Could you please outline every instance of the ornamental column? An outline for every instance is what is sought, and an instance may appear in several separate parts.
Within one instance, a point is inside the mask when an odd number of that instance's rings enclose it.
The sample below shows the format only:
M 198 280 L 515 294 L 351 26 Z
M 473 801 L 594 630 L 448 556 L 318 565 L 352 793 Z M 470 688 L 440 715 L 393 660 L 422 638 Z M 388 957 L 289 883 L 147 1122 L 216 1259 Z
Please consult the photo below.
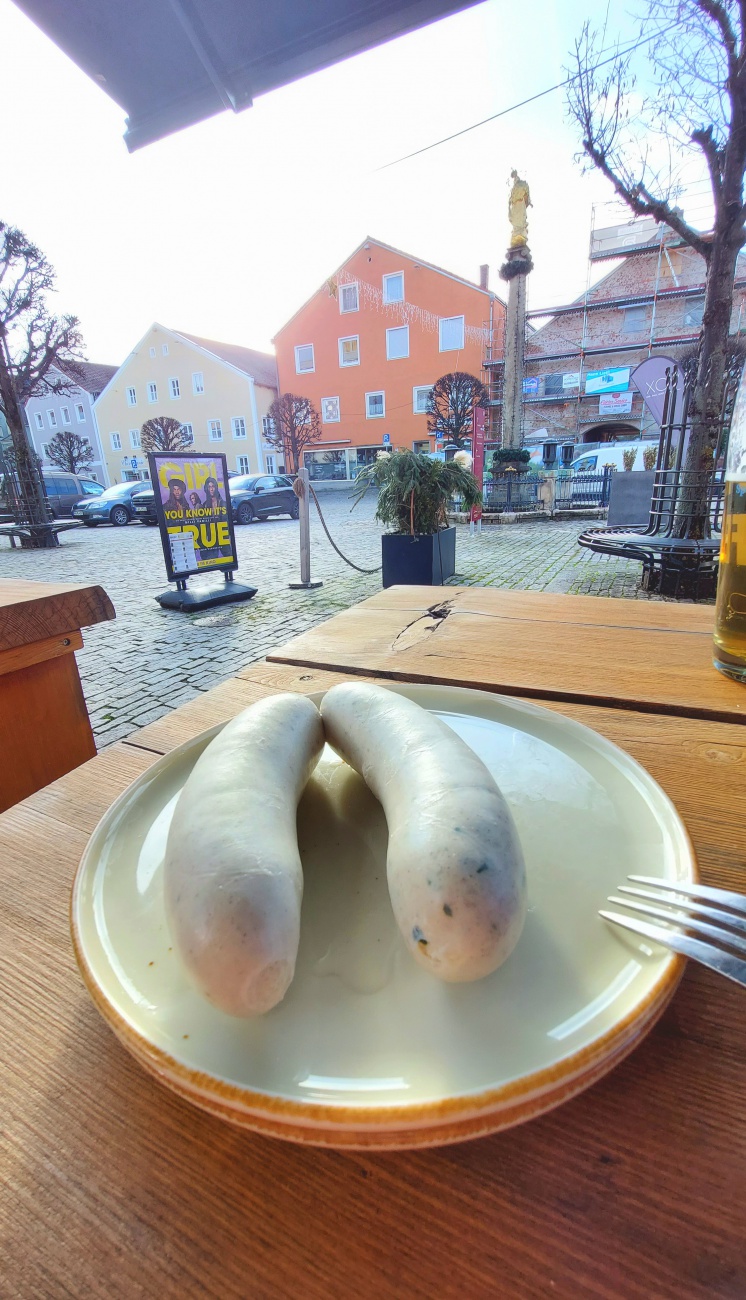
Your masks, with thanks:
M 529 187 L 513 169 L 511 176 L 513 183 L 509 200 L 509 217 L 512 229 L 510 244 L 499 274 L 509 285 L 504 351 L 505 355 L 502 418 L 502 447 L 522 447 L 522 424 L 526 298 L 526 276 L 534 268 L 527 240 L 528 229 L 527 208 L 531 205 Z

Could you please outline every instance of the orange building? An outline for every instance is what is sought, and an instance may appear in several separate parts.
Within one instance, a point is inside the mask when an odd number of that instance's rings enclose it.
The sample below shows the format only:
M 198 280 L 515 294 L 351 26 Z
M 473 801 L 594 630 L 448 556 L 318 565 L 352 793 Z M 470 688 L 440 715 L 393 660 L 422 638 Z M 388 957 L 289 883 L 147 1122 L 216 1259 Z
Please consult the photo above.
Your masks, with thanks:
M 426 402 L 431 386 L 442 375 L 459 369 L 484 379 L 484 361 L 502 353 L 505 305 L 487 286 L 487 266 L 480 268 L 481 287 L 368 237 L 277 334 L 275 343 L 280 391 L 309 397 L 322 415 L 322 440 L 304 455 L 306 466 L 315 480 L 349 480 L 385 446 L 429 451 L 435 444 L 427 432 Z

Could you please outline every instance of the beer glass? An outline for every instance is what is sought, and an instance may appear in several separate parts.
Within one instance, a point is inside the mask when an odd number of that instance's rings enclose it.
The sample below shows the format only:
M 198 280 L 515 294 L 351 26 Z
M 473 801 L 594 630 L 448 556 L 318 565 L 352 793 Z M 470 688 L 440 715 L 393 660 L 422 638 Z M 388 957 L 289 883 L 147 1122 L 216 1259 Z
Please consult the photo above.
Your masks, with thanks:
M 725 485 L 715 621 L 714 666 L 729 677 L 746 683 L 746 390 L 746 366 L 742 376 L 732 418 L 725 472 Z

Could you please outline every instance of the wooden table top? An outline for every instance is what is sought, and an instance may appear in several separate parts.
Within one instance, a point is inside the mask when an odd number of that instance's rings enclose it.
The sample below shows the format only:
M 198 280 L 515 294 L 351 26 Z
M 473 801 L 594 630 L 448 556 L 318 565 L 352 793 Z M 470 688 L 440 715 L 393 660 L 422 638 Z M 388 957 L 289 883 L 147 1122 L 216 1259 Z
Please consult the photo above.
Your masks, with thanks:
M 282 645 L 269 656 L 272 661 L 405 681 L 442 682 L 518 695 L 640 709 L 746 723 L 746 691 L 712 667 L 713 607 L 472 588 L 432 588 L 395 587 L 347 610 Z
M 691 964 L 670 1007 L 638 1049 L 592 1089 L 546 1116 L 493 1137 L 428 1151 L 379 1154 L 314 1150 L 252 1135 L 202 1113 L 161 1087 L 125 1052 L 94 1009 L 75 967 L 67 926 L 71 883 L 87 838 L 116 795 L 168 751 L 261 697 L 282 690 L 319 691 L 348 676 L 313 667 L 258 664 L 140 731 L 0 817 L 0 979 L 7 1010 L 0 1019 L 0 1083 L 3 1099 L 4 1178 L 0 1183 L 4 1286 L 18 1296 L 181 1297 L 334 1300 L 411 1297 L 415 1300 L 530 1300 L 551 1295 L 563 1300 L 740 1297 L 746 1293 L 743 1217 L 746 1135 L 746 1003 L 736 987 Z M 552 700 L 546 705 L 595 728 L 639 758 L 677 804 L 691 833 L 705 880 L 744 890 L 742 813 L 746 755 L 746 735 L 740 725 Z
M 0 579 L 0 651 L 12 649 L 115 618 L 115 611 L 111 601 L 103 588 L 97 585 L 32 582 L 16 579 Z

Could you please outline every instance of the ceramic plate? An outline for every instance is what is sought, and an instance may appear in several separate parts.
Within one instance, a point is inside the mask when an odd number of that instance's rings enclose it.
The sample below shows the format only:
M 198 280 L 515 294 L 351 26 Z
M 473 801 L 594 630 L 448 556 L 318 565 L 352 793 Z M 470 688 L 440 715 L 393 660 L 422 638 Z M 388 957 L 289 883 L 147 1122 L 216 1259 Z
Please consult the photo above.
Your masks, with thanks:
M 533 704 L 459 687 L 391 686 L 436 714 L 476 751 L 492 772 L 510 804 L 523 845 L 529 883 L 529 911 L 522 939 L 502 969 L 476 984 L 441 984 L 410 958 L 393 919 L 385 880 L 386 824 L 380 807 L 357 776 L 327 748 L 300 805 L 298 827 L 305 880 L 300 949 L 294 982 L 282 1003 L 264 1017 L 242 1022 L 213 1009 L 191 986 L 173 949 L 163 905 L 162 863 L 168 827 L 179 791 L 217 727 L 155 762 L 112 806 L 92 836 L 78 871 L 72 901 L 72 929 L 78 963 L 95 1003 L 124 1044 L 158 1079 L 197 1105 L 240 1125 L 299 1141 L 334 1146 L 419 1147 L 499 1130 L 547 1110 L 594 1082 L 637 1044 L 670 999 L 684 966 L 683 959 L 609 926 L 597 915 L 607 896 L 632 872 L 690 882 L 697 877 L 692 847 L 674 807 L 650 776 L 624 752 L 582 725 Z

